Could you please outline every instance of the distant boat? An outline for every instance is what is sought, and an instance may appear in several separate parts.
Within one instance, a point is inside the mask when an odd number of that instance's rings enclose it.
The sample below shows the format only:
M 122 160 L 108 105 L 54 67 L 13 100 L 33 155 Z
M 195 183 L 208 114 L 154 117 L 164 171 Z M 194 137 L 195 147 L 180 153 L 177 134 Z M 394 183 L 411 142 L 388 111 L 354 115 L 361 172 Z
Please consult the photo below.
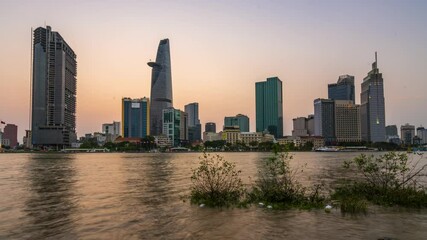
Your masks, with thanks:
M 315 150 L 315 151 L 320 152 L 337 152 L 340 150 L 336 148 L 326 147 L 321 147 L 316 149 Z

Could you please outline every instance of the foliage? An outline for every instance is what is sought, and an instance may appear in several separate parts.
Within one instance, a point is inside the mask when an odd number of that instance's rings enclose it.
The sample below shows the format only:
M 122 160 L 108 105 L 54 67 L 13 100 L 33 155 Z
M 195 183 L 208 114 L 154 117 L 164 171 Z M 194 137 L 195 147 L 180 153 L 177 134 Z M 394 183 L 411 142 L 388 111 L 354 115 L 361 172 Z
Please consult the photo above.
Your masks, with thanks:
M 226 145 L 226 141 L 224 140 L 217 140 L 213 141 L 208 141 L 204 142 L 205 149 L 206 148 L 210 149 L 221 150 Z
M 289 163 L 292 157 L 288 152 L 280 152 L 280 146 L 274 147 L 274 155 L 265 162 L 264 168 L 259 172 L 259 176 L 249 195 L 250 202 L 264 202 L 279 208 L 298 207 L 304 208 L 319 207 L 323 205 L 325 199 L 321 194 L 322 184 L 317 184 L 308 189 L 300 184 L 296 179 L 297 174 L 304 171 L 301 169 L 292 169 Z
M 376 157 L 362 154 L 351 161 L 344 163 L 344 167 L 348 169 L 354 169 L 355 172 L 362 176 L 362 178 L 348 182 L 342 186 L 338 187 L 332 197 L 343 203 L 350 198 L 361 200 L 366 200 L 375 204 L 390 206 L 396 205 L 410 207 L 427 207 L 427 193 L 419 183 L 418 178 L 426 173 L 427 164 L 421 165 L 422 155 L 417 159 L 408 157 L 407 153 L 399 153 L 392 152 Z
M 241 180 L 239 176 L 241 172 L 240 170 L 236 170 L 235 164 L 227 161 L 221 156 L 216 154 L 215 155 L 207 154 L 205 151 L 200 159 L 199 167 L 192 170 L 192 175 L 191 179 L 192 183 L 191 192 L 191 202 L 197 204 L 204 204 L 211 207 L 218 207 L 238 205 L 244 193 L 244 188 Z
M 314 145 L 313 142 L 309 141 L 307 142 L 303 145 L 301 146 L 299 150 L 305 151 L 309 151 L 313 150 Z
M 393 188 L 398 189 L 410 187 L 417 187 L 418 183 L 417 181 L 420 176 L 427 167 L 427 163 L 420 167 L 419 166 L 422 156 L 416 161 L 413 161 L 413 157 L 409 160 L 407 153 L 390 152 L 375 158 L 372 154 L 368 156 L 363 154 L 353 159 L 353 161 L 347 162 L 344 163 L 344 167 L 348 169 L 355 164 L 357 172 L 363 175 L 366 182 L 370 187 L 388 190 Z
M 117 143 L 109 142 L 105 143 L 103 146 L 111 151 L 123 151 L 127 152 L 144 151 L 149 151 L 156 148 L 155 138 L 152 136 L 147 136 L 143 138 L 141 138 L 140 143 L 134 143 L 126 141 Z
M 97 148 L 99 147 L 97 141 L 97 139 L 95 138 L 89 138 L 85 140 L 80 146 L 80 148 L 89 149 L 93 148 Z

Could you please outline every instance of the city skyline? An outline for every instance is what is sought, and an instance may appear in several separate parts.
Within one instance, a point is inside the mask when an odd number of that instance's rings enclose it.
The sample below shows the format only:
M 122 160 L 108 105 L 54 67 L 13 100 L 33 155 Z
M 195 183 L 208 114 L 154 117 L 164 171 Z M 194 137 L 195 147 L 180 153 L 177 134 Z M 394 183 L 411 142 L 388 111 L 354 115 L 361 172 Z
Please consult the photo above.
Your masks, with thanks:
M 0 56 L 0 77 L 2 93 L 0 100 L 0 120 L 18 125 L 20 143 L 29 124 L 30 61 L 31 57 L 30 31 L 45 23 L 60 33 L 78 54 L 77 95 L 77 132 L 79 136 L 89 132 L 100 131 L 99 127 L 102 123 L 120 119 L 122 96 L 137 98 L 149 95 L 151 71 L 145 64 L 153 58 L 159 39 L 170 38 L 172 43 L 171 54 L 173 65 L 172 77 L 174 81 L 174 106 L 180 110 L 188 102 L 200 102 L 200 123 L 213 122 L 220 126 L 224 117 L 242 113 L 255 120 L 255 107 L 254 83 L 271 76 L 278 76 L 284 83 L 284 135 L 290 135 L 292 128 L 292 119 L 313 113 L 313 98 L 327 98 L 327 84 L 335 82 L 338 76 L 345 74 L 355 76 L 356 104 L 360 103 L 360 86 L 372 61 L 372 52 L 379 51 L 380 65 L 384 78 L 384 94 L 386 98 L 386 125 L 402 125 L 408 122 L 416 127 L 426 124 L 427 114 L 422 111 L 427 98 L 425 93 L 427 70 L 423 67 L 427 54 L 424 44 L 427 40 L 427 31 L 422 25 L 426 20 L 425 12 L 427 4 L 421 1 L 408 4 L 402 1 L 375 1 L 342 2 L 328 1 L 322 4 L 314 2 L 273 2 L 239 1 L 208 3 L 170 2 L 162 3 L 152 2 L 123 4 L 113 1 L 100 8 L 103 2 L 95 1 L 88 3 L 77 1 L 72 3 L 43 1 L 35 4 L 29 1 L 1 1 L 0 6 L 0 19 L 5 22 L 18 14 L 24 16 L 6 27 L 1 34 L 2 43 L 10 47 L 2 49 Z M 164 19 L 155 22 L 147 20 L 169 5 Z M 79 17 L 63 18 L 67 11 Z M 250 131 L 255 130 L 255 121 L 251 121 Z M 50 9 L 59 9 L 51 14 Z

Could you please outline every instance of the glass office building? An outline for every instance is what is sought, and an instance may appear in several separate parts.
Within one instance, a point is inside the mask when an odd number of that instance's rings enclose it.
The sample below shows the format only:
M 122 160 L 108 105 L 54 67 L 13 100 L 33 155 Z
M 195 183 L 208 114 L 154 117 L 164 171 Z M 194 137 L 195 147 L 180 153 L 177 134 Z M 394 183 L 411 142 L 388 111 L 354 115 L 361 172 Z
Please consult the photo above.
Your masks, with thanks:
M 267 131 L 272 134 L 277 138 L 283 136 L 283 100 L 282 81 L 277 77 L 270 77 L 265 81 L 256 83 L 256 132 L 260 132 Z
M 346 75 L 341 75 L 343 76 L 339 76 L 337 83 L 332 84 L 328 84 L 328 98 L 334 100 L 351 100 L 355 105 L 355 91 L 354 80 L 354 76 Z
M 123 137 L 127 138 L 132 137 L 139 138 L 143 138 L 150 134 L 150 122 L 149 99 L 144 97 L 139 99 L 123 98 L 122 101 L 122 131 Z

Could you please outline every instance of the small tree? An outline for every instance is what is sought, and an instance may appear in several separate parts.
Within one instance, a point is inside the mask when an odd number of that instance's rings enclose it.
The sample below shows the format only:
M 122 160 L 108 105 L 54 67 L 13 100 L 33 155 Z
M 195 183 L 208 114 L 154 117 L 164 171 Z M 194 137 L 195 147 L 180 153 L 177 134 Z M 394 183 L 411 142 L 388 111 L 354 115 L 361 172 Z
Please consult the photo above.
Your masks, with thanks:
M 200 204 L 202 203 L 212 207 L 232 206 L 238 204 L 244 193 L 244 189 L 243 184 L 239 176 L 241 172 L 240 170 L 236 170 L 235 164 L 227 161 L 221 156 L 217 154 L 213 155 L 204 152 L 200 160 L 199 167 L 192 170 L 192 175 L 191 179 L 192 183 L 191 192 L 191 203 Z

